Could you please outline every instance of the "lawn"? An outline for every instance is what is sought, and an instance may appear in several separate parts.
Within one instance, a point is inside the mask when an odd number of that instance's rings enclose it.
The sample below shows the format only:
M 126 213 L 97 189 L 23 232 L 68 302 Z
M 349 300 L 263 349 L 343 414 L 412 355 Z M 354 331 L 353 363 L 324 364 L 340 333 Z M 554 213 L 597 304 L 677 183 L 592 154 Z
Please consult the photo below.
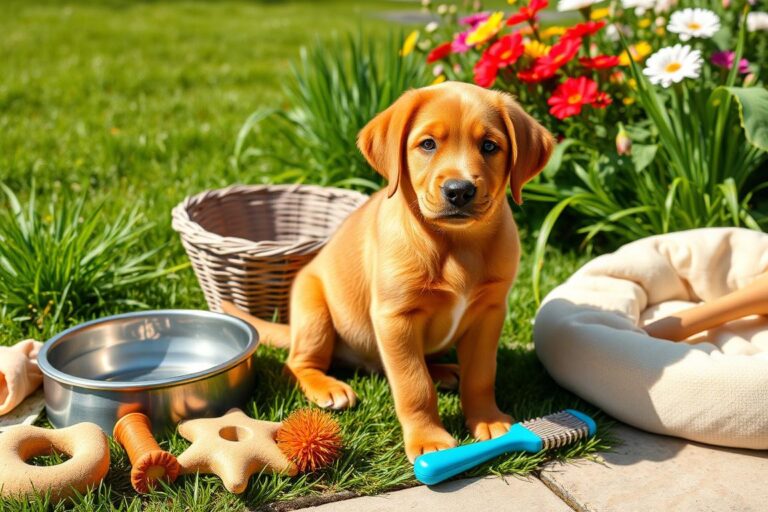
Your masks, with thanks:
M 86 214 L 101 204 L 100 217 L 110 221 L 124 208 L 138 206 L 152 227 L 139 243 L 141 250 L 161 247 L 151 260 L 157 268 L 184 264 L 187 258 L 170 224 L 170 209 L 187 195 L 237 182 L 254 183 L 258 177 L 231 164 L 234 140 L 243 121 L 258 106 L 283 106 L 281 88 L 300 46 L 320 37 L 360 30 L 379 35 L 400 28 L 379 18 L 380 12 L 404 7 L 393 2 L 305 2 L 80 2 L 6 1 L 0 7 L 0 179 L 25 202 L 34 188 L 43 211 L 49 203 L 57 207 L 87 193 Z M 112 445 L 112 468 L 103 485 L 77 502 L 79 509 L 215 510 L 252 508 L 297 497 L 338 492 L 373 493 L 416 483 L 405 455 L 387 384 L 383 376 L 343 373 L 362 400 L 356 409 L 338 414 L 347 446 L 342 459 L 326 471 L 295 478 L 255 475 L 245 495 L 233 496 L 213 476 L 183 477 L 170 487 L 141 498 L 130 489 L 127 458 L 119 447 Z M 531 349 L 531 322 L 536 310 L 529 274 L 534 232 L 523 221 L 522 234 L 525 250 L 520 277 L 511 295 L 509 313 L 500 347 L 497 395 L 500 406 L 520 420 L 571 406 L 596 411 L 557 386 L 546 374 Z M 127 294 L 128 302 L 87 313 L 79 311 L 50 325 L 13 319 L 0 308 L 0 344 L 8 345 L 29 336 L 44 340 L 57 331 L 91 317 L 143 308 L 207 308 L 190 267 L 179 271 L 136 287 Z M 306 401 L 279 372 L 284 353 L 260 348 L 257 362 L 260 382 L 245 410 L 260 419 L 279 420 Z M 545 292 L 563 280 L 588 258 L 583 253 L 552 249 L 541 278 Z M 542 463 L 544 454 L 505 457 L 472 472 L 530 473 Z M 461 440 L 468 441 L 456 394 L 440 393 L 440 411 L 448 429 Z M 558 451 L 556 457 L 579 457 L 605 442 L 600 438 Z M 47 509 L 44 496 L 32 501 L 4 502 L 3 510 Z M 162 445 L 178 455 L 188 444 L 181 437 L 162 437 Z

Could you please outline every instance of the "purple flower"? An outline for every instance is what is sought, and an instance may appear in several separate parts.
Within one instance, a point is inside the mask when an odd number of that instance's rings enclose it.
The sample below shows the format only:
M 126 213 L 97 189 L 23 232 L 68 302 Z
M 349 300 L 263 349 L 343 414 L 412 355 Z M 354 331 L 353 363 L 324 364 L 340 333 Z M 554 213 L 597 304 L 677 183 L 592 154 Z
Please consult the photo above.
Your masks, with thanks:
M 467 31 L 457 34 L 451 44 L 451 53 L 462 53 L 466 52 L 471 49 L 471 46 L 466 44 L 466 40 L 468 36 L 473 30 L 471 29 Z
M 731 51 L 722 51 L 711 54 L 711 62 L 716 66 L 726 69 L 730 69 L 733 67 L 735 56 L 735 52 Z M 749 72 L 749 63 L 747 59 L 742 58 L 739 62 L 739 66 L 738 70 L 740 74 L 745 74 Z
M 481 23 L 485 22 L 490 16 L 490 12 L 480 12 L 461 18 L 458 23 L 465 25 L 468 25 L 474 28 Z

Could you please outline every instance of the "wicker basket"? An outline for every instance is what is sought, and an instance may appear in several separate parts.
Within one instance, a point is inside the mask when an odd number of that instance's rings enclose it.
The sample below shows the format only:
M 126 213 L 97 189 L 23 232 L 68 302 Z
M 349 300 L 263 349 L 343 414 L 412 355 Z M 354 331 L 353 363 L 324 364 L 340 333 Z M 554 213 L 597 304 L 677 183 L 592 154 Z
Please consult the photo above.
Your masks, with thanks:
M 297 272 L 315 256 L 346 217 L 368 199 L 366 195 L 349 190 L 304 185 L 235 186 L 206 192 L 187 198 L 172 210 L 172 226 L 180 235 L 210 309 L 221 312 L 221 300 L 229 300 L 245 311 L 262 318 L 272 319 L 277 311 L 280 321 L 287 321 L 290 286 Z

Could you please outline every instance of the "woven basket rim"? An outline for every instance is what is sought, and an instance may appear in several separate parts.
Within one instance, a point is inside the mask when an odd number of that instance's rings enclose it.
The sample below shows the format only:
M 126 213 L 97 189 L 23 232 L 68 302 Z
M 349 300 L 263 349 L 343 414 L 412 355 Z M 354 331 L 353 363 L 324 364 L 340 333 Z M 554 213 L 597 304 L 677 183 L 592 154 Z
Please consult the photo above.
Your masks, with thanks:
M 187 197 L 172 209 L 172 228 L 181 235 L 184 241 L 194 245 L 199 249 L 218 255 L 226 256 L 237 255 L 257 258 L 306 255 L 315 252 L 327 242 L 327 238 L 302 238 L 290 241 L 261 240 L 255 241 L 233 236 L 223 236 L 206 230 L 197 222 L 190 218 L 189 209 L 193 204 L 201 202 L 213 196 L 221 197 L 232 194 L 250 194 L 268 192 L 312 194 L 329 198 L 340 196 L 358 200 L 358 207 L 370 198 L 367 195 L 353 190 L 315 185 L 296 184 L 290 185 L 245 185 L 237 184 L 222 188 L 204 191 Z

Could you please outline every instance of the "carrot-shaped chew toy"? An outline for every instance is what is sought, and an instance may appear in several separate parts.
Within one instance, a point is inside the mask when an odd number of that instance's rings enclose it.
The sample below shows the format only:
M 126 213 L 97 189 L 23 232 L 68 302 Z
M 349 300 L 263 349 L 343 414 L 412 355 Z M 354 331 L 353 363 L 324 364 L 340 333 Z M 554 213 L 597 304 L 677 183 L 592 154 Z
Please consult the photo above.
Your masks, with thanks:
M 588 416 L 571 408 L 556 413 L 512 425 L 507 433 L 494 439 L 482 441 L 421 455 L 414 461 L 414 470 L 416 478 L 423 483 L 430 485 L 438 483 L 507 452 L 523 451 L 535 453 L 539 451 L 562 446 L 593 435 L 596 431 L 596 423 Z
M 133 488 L 140 493 L 146 493 L 155 486 L 157 480 L 162 479 L 170 483 L 174 481 L 179 473 L 180 467 L 175 456 L 168 452 L 161 449 L 151 433 L 149 417 L 141 413 L 130 413 L 119 420 L 115 426 L 113 432 L 114 439 L 124 447 L 132 464 L 131 481 Z
M 709 302 L 673 314 L 655 321 L 642 328 L 652 337 L 676 341 L 684 340 L 693 335 L 737 319 L 756 314 L 768 314 L 768 272 L 757 278 L 747 286 Z

